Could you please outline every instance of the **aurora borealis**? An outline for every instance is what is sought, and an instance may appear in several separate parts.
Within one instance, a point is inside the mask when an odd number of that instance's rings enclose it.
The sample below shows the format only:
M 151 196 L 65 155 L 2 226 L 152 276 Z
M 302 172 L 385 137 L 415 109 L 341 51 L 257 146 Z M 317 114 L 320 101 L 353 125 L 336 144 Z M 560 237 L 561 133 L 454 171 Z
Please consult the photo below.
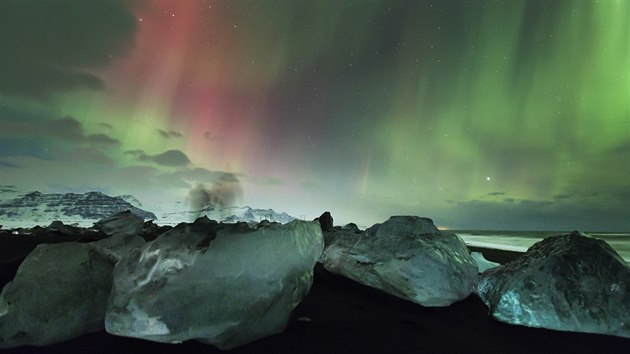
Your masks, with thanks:
M 440 1 L 174 1 L 9 1 L 0 4 L 0 184 L 45 192 L 94 191 L 137 196 L 146 207 L 184 201 L 188 191 L 199 182 L 211 186 L 225 171 L 239 178 L 244 192 L 240 204 L 275 209 L 311 219 L 329 209 L 338 224 L 353 221 L 366 226 L 398 213 L 432 217 L 438 225 L 449 228 L 532 229 L 630 230 L 630 3 L 624 0 Z

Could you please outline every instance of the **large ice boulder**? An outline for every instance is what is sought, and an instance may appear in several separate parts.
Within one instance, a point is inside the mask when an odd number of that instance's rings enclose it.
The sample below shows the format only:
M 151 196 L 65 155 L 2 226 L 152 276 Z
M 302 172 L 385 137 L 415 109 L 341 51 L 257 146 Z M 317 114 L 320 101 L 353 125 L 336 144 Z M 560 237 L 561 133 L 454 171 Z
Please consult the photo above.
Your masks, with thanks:
M 94 224 L 94 228 L 103 232 L 110 236 L 125 235 L 138 235 L 143 228 L 145 222 L 142 218 L 132 213 L 132 212 L 129 210 L 114 214 L 106 218 L 100 220 Z
M 67 340 L 91 332 L 102 330 L 104 326 L 104 316 L 112 282 L 112 272 L 115 260 L 98 251 L 91 244 L 72 243 L 40 244 L 24 259 L 13 280 L 6 285 L 0 295 L 0 349 L 26 345 L 42 346 Z
M 577 232 L 569 234 L 549 237 L 531 246 L 525 254 L 511 262 L 504 265 L 487 271 L 482 275 L 477 292 L 488 307 L 492 317 L 502 322 L 533 327 L 541 327 L 559 330 L 598 333 L 630 337 L 630 269 L 621 257 L 604 241 L 589 237 Z
M 465 244 L 456 234 L 440 232 L 434 225 L 431 219 L 411 216 L 393 216 L 384 223 L 375 225 L 364 232 L 358 232 L 352 229 L 338 229 L 326 235 L 326 246 L 321 261 L 327 270 L 347 277 L 361 283 L 425 306 L 447 306 L 470 295 L 476 287 L 478 279 L 478 269 Z
M 114 282 L 105 321 L 106 329 L 111 334 L 140 338 L 160 342 L 176 343 L 193 339 L 225 349 L 232 348 L 284 330 L 291 312 L 311 288 L 314 266 L 323 249 L 323 241 L 320 225 L 316 222 L 295 221 L 284 225 L 273 223 L 253 229 L 246 224 L 221 224 L 205 219 L 200 219 L 192 224 L 180 224 L 138 250 L 130 252 L 117 263 L 114 272 Z
M 145 244 L 145 240 L 141 237 L 136 235 L 126 234 L 123 233 L 108 237 L 101 240 L 90 243 L 91 246 L 95 248 L 95 250 L 102 254 L 105 254 L 116 261 L 120 260 L 125 254 L 131 250 L 139 248 Z

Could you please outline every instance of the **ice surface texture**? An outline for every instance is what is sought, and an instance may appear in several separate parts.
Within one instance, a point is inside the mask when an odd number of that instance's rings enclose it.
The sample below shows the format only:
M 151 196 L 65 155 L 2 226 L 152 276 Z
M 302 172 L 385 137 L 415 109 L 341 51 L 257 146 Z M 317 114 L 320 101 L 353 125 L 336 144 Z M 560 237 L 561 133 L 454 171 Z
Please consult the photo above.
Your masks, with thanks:
M 108 235 L 112 236 L 121 235 L 136 235 L 140 233 L 144 224 L 144 219 L 135 215 L 130 210 L 117 213 L 100 220 L 94 224 L 94 228 L 102 231 Z
M 232 348 L 284 330 L 291 312 L 311 288 L 314 266 L 323 249 L 323 240 L 319 223 L 295 221 L 285 225 L 273 224 L 252 228 L 243 223 L 235 224 L 219 224 L 203 217 L 192 224 L 180 224 L 140 249 L 128 253 L 115 265 L 113 286 L 105 321 L 106 329 L 109 333 L 161 342 L 175 343 L 193 339 L 225 349 Z
M 20 266 L 14 280 L 6 285 L 0 296 L 0 348 L 8 348 L 23 345 L 42 346 L 67 340 L 91 332 L 102 330 L 105 311 L 112 281 L 112 272 L 115 261 L 106 255 L 102 255 L 89 244 L 71 243 L 41 244 L 30 253 Z
M 24 345 L 42 346 L 64 341 L 87 333 L 103 330 L 106 307 L 112 284 L 112 274 L 115 262 L 133 248 L 138 248 L 144 244 L 144 240 L 136 235 L 119 234 L 96 242 L 86 243 L 71 242 L 54 244 L 40 244 L 26 257 L 20 266 L 13 281 L 7 284 L 0 295 L 0 349 Z
M 326 235 L 326 246 L 321 261 L 327 270 L 347 277 L 361 283 L 425 306 L 447 306 L 470 295 L 475 288 L 478 280 L 478 269 L 463 241 L 456 234 L 440 232 L 430 219 L 410 216 L 394 216 L 382 224 L 375 225 L 364 232 L 359 232 L 353 229 L 336 229 Z
M 490 315 L 499 321 L 520 325 L 570 331 L 600 333 L 630 337 L 630 268 L 623 260 L 606 242 L 576 232 L 569 234 L 549 237 L 531 246 L 525 254 L 510 263 L 487 271 L 482 275 L 477 292 L 489 308 Z
M 501 265 L 498 263 L 492 262 L 487 260 L 482 253 L 478 252 L 471 252 L 471 255 L 477 264 L 480 273 L 481 273 L 489 269 L 494 268 Z

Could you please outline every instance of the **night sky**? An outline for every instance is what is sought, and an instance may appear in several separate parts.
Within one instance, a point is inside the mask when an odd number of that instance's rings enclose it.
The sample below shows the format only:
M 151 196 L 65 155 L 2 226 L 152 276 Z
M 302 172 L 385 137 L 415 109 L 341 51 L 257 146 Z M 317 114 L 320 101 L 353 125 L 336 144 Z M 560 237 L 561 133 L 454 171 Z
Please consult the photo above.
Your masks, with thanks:
M 209 188 L 226 174 L 240 181 L 243 192 L 238 204 L 274 209 L 310 219 L 329 209 L 338 224 L 354 221 L 363 226 L 385 220 L 389 215 L 408 214 L 432 217 L 439 226 L 448 228 L 558 230 L 630 230 L 630 2 L 625 0 L 439 1 L 288 1 L 174 1 L 7 1 L 0 2 L 0 183 L 25 191 L 60 192 L 102 191 L 111 195 L 132 194 L 142 201 L 147 211 L 186 201 L 188 191 L 200 182 Z

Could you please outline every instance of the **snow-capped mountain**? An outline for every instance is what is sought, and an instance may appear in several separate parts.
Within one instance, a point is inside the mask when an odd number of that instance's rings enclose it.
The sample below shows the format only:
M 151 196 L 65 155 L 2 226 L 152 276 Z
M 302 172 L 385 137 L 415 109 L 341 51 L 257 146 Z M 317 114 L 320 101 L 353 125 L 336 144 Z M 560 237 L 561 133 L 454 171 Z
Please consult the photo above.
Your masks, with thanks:
M 297 219 L 289 215 L 285 212 L 280 213 L 276 212 L 272 209 L 257 209 L 246 206 L 245 207 L 235 208 L 226 208 L 222 210 L 225 214 L 230 214 L 221 221 L 228 223 L 243 222 L 259 222 L 263 220 L 285 224 Z
M 138 199 L 131 195 L 122 195 L 117 197 L 120 198 L 132 205 L 138 208 L 142 208 L 143 206 L 141 202 Z
M 285 212 L 279 213 L 271 209 L 258 209 L 247 206 L 243 207 L 231 207 L 219 208 L 212 205 L 208 205 L 202 209 L 194 211 L 185 211 L 187 210 L 165 212 L 160 214 L 157 222 L 160 224 L 176 224 L 182 222 L 191 222 L 199 217 L 206 216 L 210 219 L 227 223 L 246 222 L 259 222 L 263 220 L 267 220 L 284 224 L 292 221 L 296 219 Z
M 36 191 L 11 199 L 0 202 L 0 225 L 7 227 L 28 227 L 38 224 L 47 225 L 56 220 L 66 223 L 77 223 L 81 225 L 90 226 L 96 221 L 116 213 L 127 210 L 145 219 L 157 219 L 154 214 L 141 209 L 118 197 L 112 197 L 99 192 L 89 192 L 82 194 L 71 193 L 61 194 L 44 194 Z

